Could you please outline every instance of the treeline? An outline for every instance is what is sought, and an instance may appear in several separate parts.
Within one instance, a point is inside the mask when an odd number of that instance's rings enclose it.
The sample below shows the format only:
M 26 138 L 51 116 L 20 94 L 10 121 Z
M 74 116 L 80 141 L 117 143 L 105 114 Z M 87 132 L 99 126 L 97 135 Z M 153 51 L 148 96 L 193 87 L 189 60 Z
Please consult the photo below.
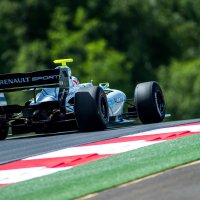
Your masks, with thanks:
M 94 80 L 94 83 L 109 81 L 112 87 L 122 89 L 132 97 L 134 87 L 136 83 L 145 81 L 154 80 L 159 81 L 164 90 L 166 98 L 167 112 L 171 113 L 175 119 L 199 117 L 200 97 L 200 61 L 199 57 L 200 53 L 200 41 L 199 37 L 200 33 L 200 0 L 167 0 L 108 0 L 104 1 L 100 0 L 75 0 L 71 1 L 63 0 L 0 0 L 0 6 L 1 10 L 0 15 L 0 73 L 15 72 L 23 72 L 55 67 L 51 60 L 62 58 L 73 57 L 75 61 L 71 66 L 74 75 L 79 77 L 81 82 Z

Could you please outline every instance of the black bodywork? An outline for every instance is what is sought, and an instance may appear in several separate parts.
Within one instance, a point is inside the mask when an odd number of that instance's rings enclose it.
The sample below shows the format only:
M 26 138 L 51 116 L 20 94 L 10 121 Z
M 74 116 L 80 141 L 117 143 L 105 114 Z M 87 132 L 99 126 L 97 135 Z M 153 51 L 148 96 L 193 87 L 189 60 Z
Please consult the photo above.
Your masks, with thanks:
M 0 74 L 0 93 L 4 93 L 11 92 L 31 90 L 33 91 L 34 100 L 36 103 L 36 90 L 44 88 L 53 87 L 51 88 L 59 87 L 59 96 L 58 101 L 43 102 L 39 104 L 33 105 L 30 104 L 30 101 L 26 102 L 23 106 L 17 105 L 8 105 L 0 106 L 0 126 L 2 130 L 8 133 L 8 128 L 14 133 L 18 133 L 34 131 L 37 133 L 44 132 L 53 131 L 54 129 L 58 130 L 62 130 L 67 125 L 68 129 L 77 129 L 75 117 L 73 113 L 66 113 L 65 104 L 65 99 L 67 95 L 69 86 L 69 78 L 65 68 L 61 68 L 59 69 L 47 70 L 28 73 L 4 74 Z M 0 139 L 5 139 L 6 135 L 4 134 L 0 134 Z M 68 124 L 65 123 L 68 122 Z

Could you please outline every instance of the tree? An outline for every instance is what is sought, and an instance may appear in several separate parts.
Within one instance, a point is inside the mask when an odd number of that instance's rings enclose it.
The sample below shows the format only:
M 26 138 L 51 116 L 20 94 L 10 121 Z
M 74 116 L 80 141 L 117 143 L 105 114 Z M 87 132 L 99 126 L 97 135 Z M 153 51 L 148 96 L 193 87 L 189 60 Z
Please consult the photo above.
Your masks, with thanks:
M 195 118 L 199 117 L 200 97 L 200 76 L 199 72 L 200 64 L 200 59 L 194 59 L 196 60 L 182 61 L 173 61 L 169 67 L 161 67 L 158 71 L 158 78 L 164 91 L 165 97 L 166 102 L 167 112 L 172 114 L 172 119 L 186 119 Z
M 89 19 L 86 10 L 82 7 L 78 7 L 75 13 L 73 21 L 74 21 L 73 27 L 70 31 L 67 26 L 69 17 L 68 11 L 62 7 L 57 7 L 53 15 L 52 25 L 49 34 L 49 40 L 51 44 L 51 49 L 50 54 L 53 59 L 60 57 L 71 57 L 71 56 L 75 58 L 75 65 L 79 66 L 73 68 L 73 73 L 77 76 L 83 81 L 88 81 L 93 80 L 97 83 L 110 81 L 114 87 L 121 86 L 121 88 L 125 88 L 125 84 L 127 86 L 128 73 L 128 69 L 127 65 L 123 65 L 125 62 L 125 56 L 121 53 L 109 46 L 106 40 L 97 36 L 95 37 L 97 29 L 101 26 L 101 22 L 97 19 Z M 131 84 L 128 84 L 127 90 L 129 89 Z
M 105 2 L 98 0 L 93 1 L 89 0 L 82 1 L 50 0 L 41 1 L 39 0 L 1 0 L 0 5 L 1 9 L 0 16 L 0 63 L 1 61 L 0 73 L 15 72 L 22 72 L 55 67 L 51 61 L 59 58 L 74 57 L 75 63 L 71 65 L 74 75 L 78 76 L 82 81 L 88 81 L 92 79 L 97 83 L 103 81 L 109 81 L 112 87 L 118 88 L 132 94 L 132 89 L 136 83 L 155 79 L 158 67 L 163 66 L 171 68 L 171 64 L 173 60 L 179 60 L 183 63 L 195 60 L 199 57 L 200 51 L 200 42 L 199 38 L 200 30 L 200 11 L 199 13 L 200 0 L 193 1 L 189 0 L 142 0 L 108 0 Z

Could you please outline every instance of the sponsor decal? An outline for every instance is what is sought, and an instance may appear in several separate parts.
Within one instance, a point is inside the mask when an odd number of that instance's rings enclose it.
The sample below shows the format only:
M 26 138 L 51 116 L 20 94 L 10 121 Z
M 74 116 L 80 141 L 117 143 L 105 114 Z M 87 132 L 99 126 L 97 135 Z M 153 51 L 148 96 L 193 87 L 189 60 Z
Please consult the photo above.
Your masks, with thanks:
M 15 83 L 25 83 L 30 82 L 30 77 L 25 77 L 27 78 L 20 78 L 8 79 L 0 80 L 0 85 L 17 84 Z
M 50 76 L 36 77 L 32 77 L 32 81 L 31 79 L 32 82 L 37 81 L 44 80 L 42 81 L 51 80 L 55 80 L 56 78 L 56 81 L 59 77 L 59 75 L 52 75 Z
M 14 86 L 14 84 L 27 83 L 41 81 L 54 80 L 58 80 L 59 76 L 60 75 L 51 75 L 49 76 L 32 77 L 26 77 L 22 78 L 6 79 L 0 80 L 0 85 L 9 85 L 13 84 Z
M 124 97 L 117 97 L 115 99 L 114 97 L 114 101 L 117 103 L 121 103 L 124 102 Z
M 74 79 L 72 80 L 75 85 L 78 86 L 80 84 L 75 80 Z

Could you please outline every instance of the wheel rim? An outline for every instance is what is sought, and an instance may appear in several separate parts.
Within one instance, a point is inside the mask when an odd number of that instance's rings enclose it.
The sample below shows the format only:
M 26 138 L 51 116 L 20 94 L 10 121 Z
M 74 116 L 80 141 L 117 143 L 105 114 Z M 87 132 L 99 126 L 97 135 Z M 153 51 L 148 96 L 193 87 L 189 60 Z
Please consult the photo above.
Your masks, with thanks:
M 163 115 L 164 111 L 164 100 L 161 92 L 160 91 L 156 91 L 158 92 L 155 92 L 155 100 L 157 109 L 161 117 Z
M 102 98 L 101 101 L 101 106 L 100 110 L 101 108 L 101 113 L 105 122 L 106 121 L 108 120 L 108 112 L 107 105 L 104 98 Z

